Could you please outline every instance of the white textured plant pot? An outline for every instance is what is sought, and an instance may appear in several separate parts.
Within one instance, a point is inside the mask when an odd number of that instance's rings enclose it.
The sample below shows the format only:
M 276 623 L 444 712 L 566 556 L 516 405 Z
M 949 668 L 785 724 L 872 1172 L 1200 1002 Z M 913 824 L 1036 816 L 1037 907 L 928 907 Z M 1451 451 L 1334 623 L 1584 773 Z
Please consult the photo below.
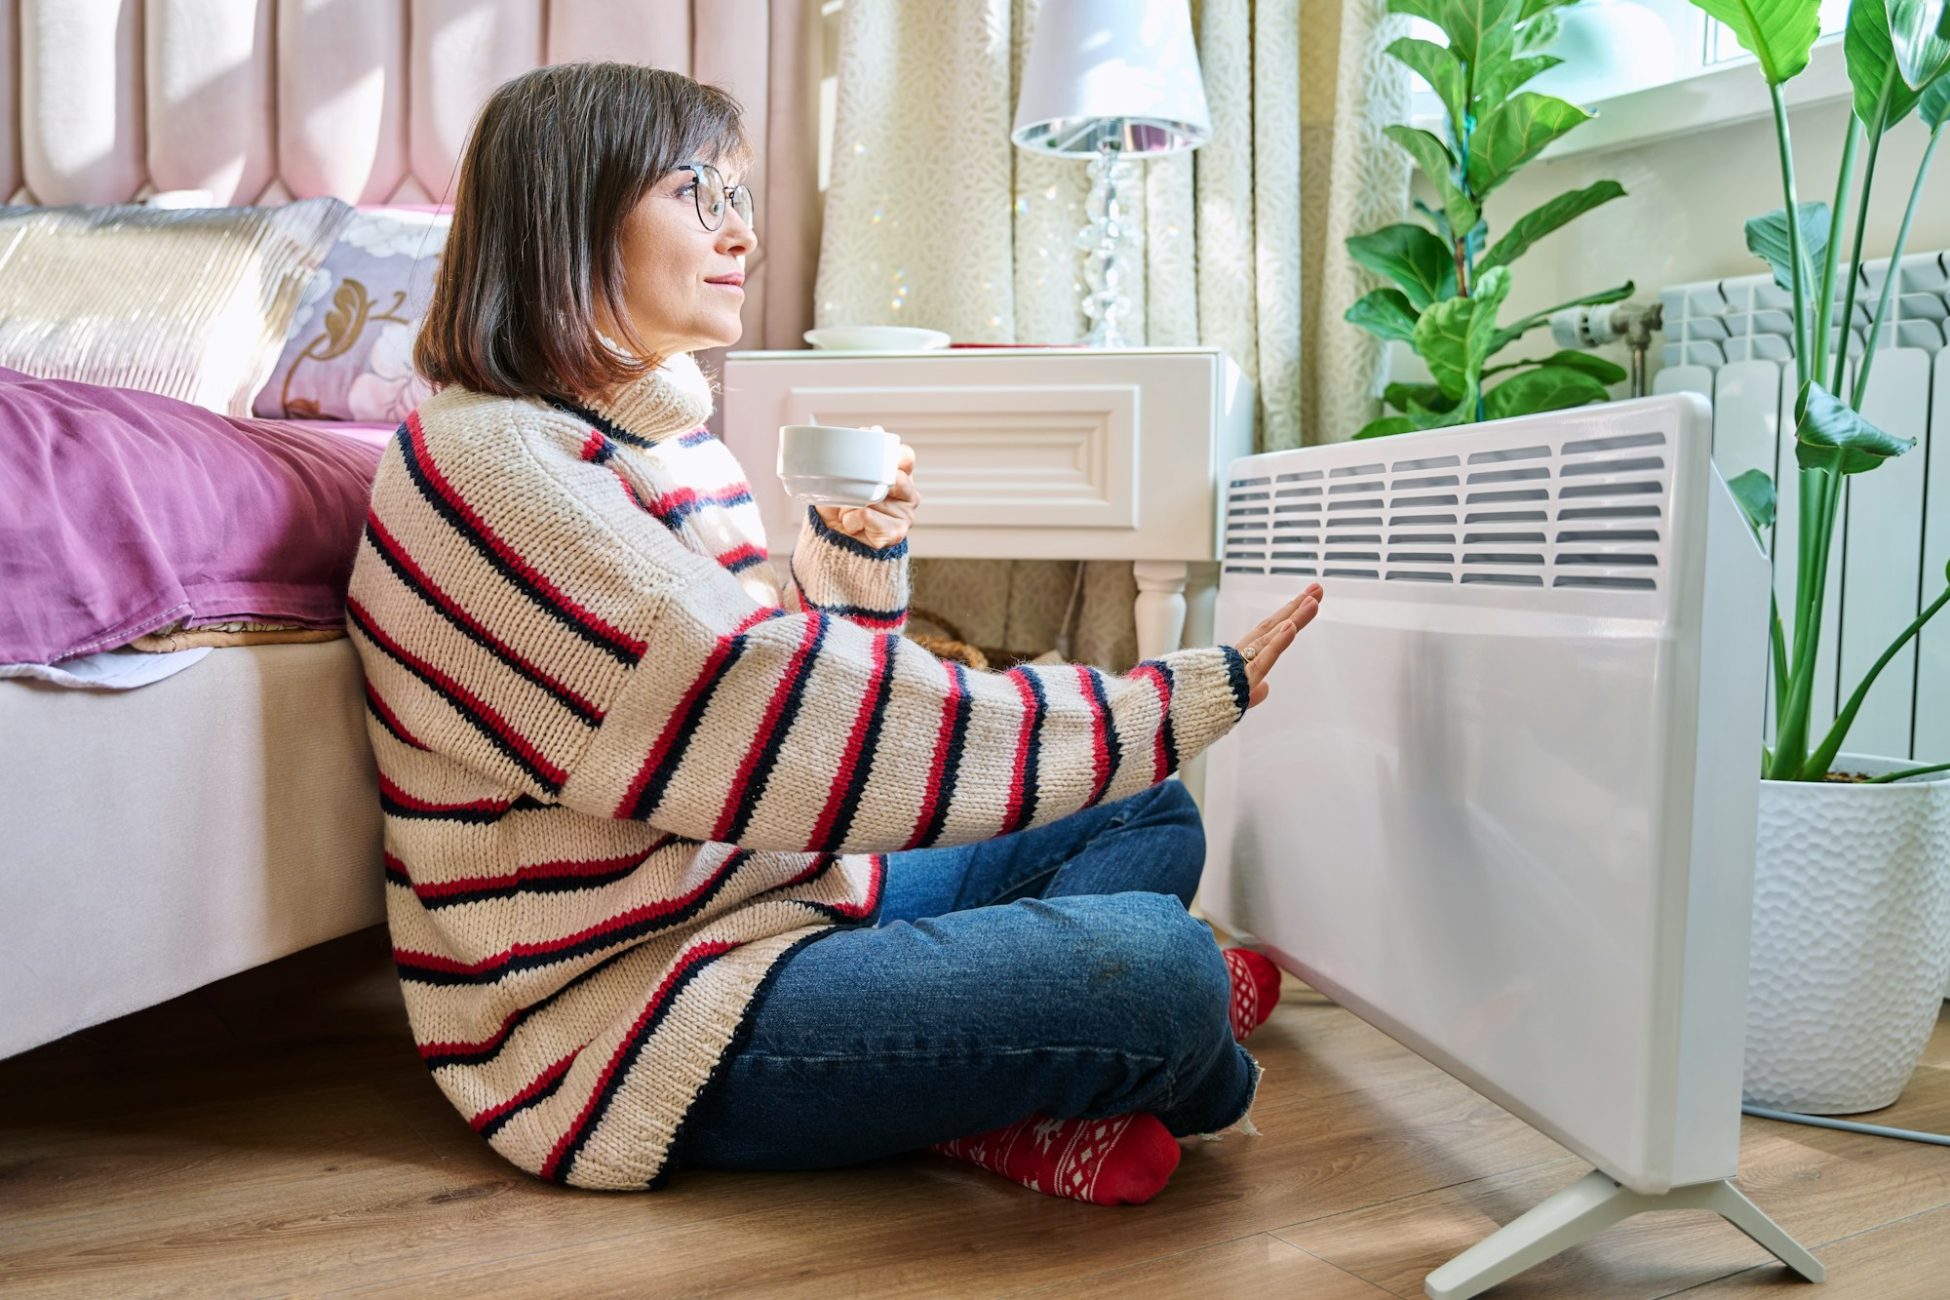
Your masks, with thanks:
M 1950 777 L 1940 775 L 1885 784 L 1761 782 L 1744 1083 L 1747 1103 L 1810 1114 L 1846 1114 L 1878 1109 L 1896 1101 L 1917 1066 L 1938 1015 L 1950 966 Z M 1918 765 L 1911 762 L 1842 754 L 1834 770 L 1875 775 Z

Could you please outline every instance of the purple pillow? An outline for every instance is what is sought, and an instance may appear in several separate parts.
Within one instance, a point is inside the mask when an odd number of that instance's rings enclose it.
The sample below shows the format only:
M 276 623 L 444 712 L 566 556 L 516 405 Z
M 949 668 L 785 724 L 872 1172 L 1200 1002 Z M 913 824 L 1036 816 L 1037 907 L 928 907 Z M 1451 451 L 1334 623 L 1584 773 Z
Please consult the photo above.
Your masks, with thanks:
M 311 427 L 224 416 L 168 397 L 71 381 L 43 380 L 0 369 L 0 662 L 46 663 L 117 647 L 166 624 L 246 620 L 316 627 L 341 627 L 348 579 L 383 446 L 374 440 Z
M 276 366 L 252 407 L 257 416 L 398 423 L 432 391 L 412 369 L 412 344 L 431 297 L 434 276 L 452 218 L 441 210 L 391 208 L 355 211 L 317 273 L 306 286 Z

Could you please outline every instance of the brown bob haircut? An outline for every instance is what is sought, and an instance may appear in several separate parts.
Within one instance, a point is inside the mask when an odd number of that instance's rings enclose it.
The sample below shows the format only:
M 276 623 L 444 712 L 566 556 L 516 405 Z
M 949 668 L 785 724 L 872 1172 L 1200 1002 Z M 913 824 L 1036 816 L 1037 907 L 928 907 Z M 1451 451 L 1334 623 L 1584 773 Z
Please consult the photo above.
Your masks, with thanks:
M 429 308 L 415 345 L 415 365 L 430 382 L 509 397 L 595 395 L 633 380 L 658 363 L 635 334 L 624 306 L 625 273 L 619 241 L 624 220 L 650 188 L 684 162 L 704 160 L 737 167 L 750 157 L 738 103 L 726 92 L 671 72 L 622 63 L 581 63 L 541 67 L 501 85 L 482 107 L 461 161 L 452 222 Z M 599 332 L 607 320 L 626 356 L 604 344 Z

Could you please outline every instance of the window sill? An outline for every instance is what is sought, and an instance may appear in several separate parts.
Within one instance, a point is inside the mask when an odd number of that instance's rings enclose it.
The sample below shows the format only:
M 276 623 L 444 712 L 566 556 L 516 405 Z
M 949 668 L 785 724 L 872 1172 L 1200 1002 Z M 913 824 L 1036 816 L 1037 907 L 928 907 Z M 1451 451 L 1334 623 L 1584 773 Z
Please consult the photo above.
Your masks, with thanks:
M 1772 117 L 1768 87 L 1750 58 L 1737 63 L 1713 68 L 1669 83 L 1589 103 L 1595 117 L 1547 148 L 1539 158 L 1551 160 L 1650 144 L 1679 136 Z M 1851 94 L 1841 39 L 1825 38 L 1814 47 L 1809 66 L 1782 88 L 1789 110 L 1848 100 Z M 1440 131 L 1440 119 L 1416 124 Z

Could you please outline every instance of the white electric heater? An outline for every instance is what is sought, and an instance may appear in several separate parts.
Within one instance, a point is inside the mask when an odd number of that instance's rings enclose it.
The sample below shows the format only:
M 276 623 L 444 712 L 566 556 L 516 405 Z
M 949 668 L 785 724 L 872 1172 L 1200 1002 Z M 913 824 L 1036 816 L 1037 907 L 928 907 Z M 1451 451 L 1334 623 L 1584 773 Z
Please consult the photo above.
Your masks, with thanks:
M 1321 612 L 1275 668 L 1270 696 L 1209 754 L 1206 809 L 1210 847 L 1201 907 L 1313 986 L 1591 1162 L 1595 1170 L 1429 1275 L 1427 1294 L 1446 1300 L 1471 1296 L 1632 1214 L 1663 1208 L 1712 1208 L 1811 1281 L 1823 1268 L 1735 1188 L 1770 567 L 1712 462 L 1709 406 L 1685 393 L 1384 439 L 1256 455 L 1231 465 L 1216 633 L 1236 639 L 1311 580 L 1326 588 Z

